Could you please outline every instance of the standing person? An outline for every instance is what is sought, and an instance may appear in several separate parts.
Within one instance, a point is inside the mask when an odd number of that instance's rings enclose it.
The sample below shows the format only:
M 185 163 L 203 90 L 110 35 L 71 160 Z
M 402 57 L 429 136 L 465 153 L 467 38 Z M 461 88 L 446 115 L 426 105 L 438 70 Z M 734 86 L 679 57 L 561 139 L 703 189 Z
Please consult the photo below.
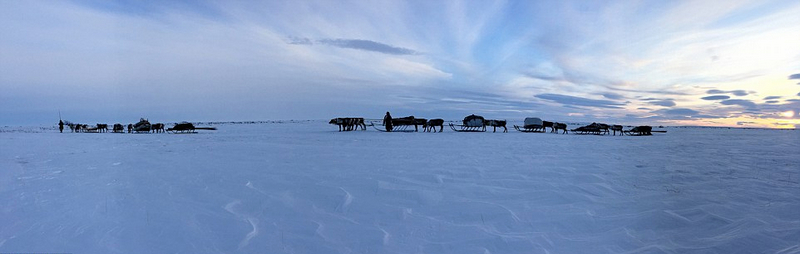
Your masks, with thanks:
M 386 129 L 386 131 L 391 132 L 393 128 L 392 123 L 392 118 L 389 112 L 387 111 L 385 116 L 383 120 L 383 124 L 385 125 Z
M 60 133 L 63 133 L 64 125 L 63 121 L 61 120 L 59 120 L 58 126 L 59 124 L 59 129 Z

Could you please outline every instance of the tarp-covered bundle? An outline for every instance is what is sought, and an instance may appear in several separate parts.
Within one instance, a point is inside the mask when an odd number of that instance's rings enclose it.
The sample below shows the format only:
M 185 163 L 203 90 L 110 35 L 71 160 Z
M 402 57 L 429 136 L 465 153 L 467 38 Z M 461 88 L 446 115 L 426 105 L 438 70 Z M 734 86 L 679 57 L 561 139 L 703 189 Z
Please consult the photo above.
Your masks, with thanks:
M 464 127 L 483 127 L 485 123 L 485 118 L 481 116 L 478 116 L 473 114 L 464 118 L 463 123 Z
M 527 117 L 529 118 L 525 118 L 523 127 L 527 129 L 536 128 L 542 128 L 543 124 L 543 122 L 540 118 L 534 117 Z
M 151 126 L 150 122 L 146 119 L 142 118 L 140 118 L 140 121 L 133 125 L 133 130 L 137 132 L 148 132 L 151 130 Z
M 177 131 L 191 131 L 195 130 L 195 128 L 193 124 L 188 122 L 182 122 L 177 124 L 170 130 Z

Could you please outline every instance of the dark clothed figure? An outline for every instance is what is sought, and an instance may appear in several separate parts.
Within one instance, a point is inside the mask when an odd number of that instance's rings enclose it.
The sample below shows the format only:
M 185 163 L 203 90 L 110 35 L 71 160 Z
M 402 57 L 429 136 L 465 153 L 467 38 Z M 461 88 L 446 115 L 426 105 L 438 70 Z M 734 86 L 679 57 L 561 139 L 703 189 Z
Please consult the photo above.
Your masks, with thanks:
M 58 126 L 59 124 L 59 129 L 60 133 L 63 133 L 64 125 L 63 121 L 61 120 L 60 119 Z
M 393 128 L 392 123 L 392 118 L 389 112 L 386 112 L 386 114 L 383 120 L 383 124 L 385 125 L 386 129 L 386 131 L 391 132 Z
M 133 128 L 133 125 L 132 124 L 128 124 L 127 127 L 128 133 L 131 133 Z

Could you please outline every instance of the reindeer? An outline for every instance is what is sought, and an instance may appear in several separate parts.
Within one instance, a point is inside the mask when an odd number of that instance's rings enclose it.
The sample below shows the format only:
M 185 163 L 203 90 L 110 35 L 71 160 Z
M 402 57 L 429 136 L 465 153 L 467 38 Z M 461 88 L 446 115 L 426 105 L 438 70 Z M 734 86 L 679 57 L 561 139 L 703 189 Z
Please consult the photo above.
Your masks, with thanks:
M 334 118 L 329 121 L 329 124 L 335 124 L 339 127 L 339 131 L 349 131 L 356 130 L 359 126 L 363 129 L 361 130 L 366 130 L 366 126 L 363 118 Z
M 361 127 L 364 132 L 366 130 L 366 126 L 364 118 L 352 118 L 353 120 L 353 125 L 355 130 L 357 130 L 359 126 Z
M 156 123 L 151 126 L 151 131 L 155 133 L 161 133 L 165 132 L 164 124 L 162 123 Z
M 99 122 L 96 126 L 96 129 L 97 131 L 102 133 L 103 132 L 107 132 L 108 130 L 108 124 L 99 124 Z
M 542 124 L 542 132 L 546 132 L 546 128 L 549 127 L 551 128 L 551 133 L 554 132 L 555 132 L 554 123 L 555 122 L 543 121 Z
M 625 135 L 624 134 L 623 127 L 622 125 L 613 125 L 609 128 L 613 131 L 613 135 L 615 136 L 617 131 L 619 131 L 621 136 Z
M 415 127 L 415 131 L 418 131 L 418 127 L 419 125 L 423 126 L 423 132 L 425 129 L 426 124 L 427 126 L 428 120 L 424 118 L 415 118 L 412 122 L 412 123 Z
M 87 124 L 76 124 L 75 127 L 75 132 L 77 132 L 79 133 L 92 131 Z M 94 130 L 96 130 L 95 128 Z
M 116 133 L 120 133 L 124 132 L 124 128 L 122 124 L 118 123 L 115 123 L 112 128 L 112 132 Z
M 601 124 L 597 124 L 599 130 L 601 134 L 610 134 L 610 130 L 609 132 L 610 126 L 607 124 L 599 123 Z
M 493 132 L 496 132 L 497 127 L 503 127 L 504 129 L 503 133 L 504 132 L 508 132 L 506 125 L 507 121 L 505 120 L 486 120 L 485 122 L 485 126 L 492 126 L 493 128 Z
M 440 127 L 440 131 L 438 132 L 442 132 L 443 130 L 443 126 L 444 120 L 442 119 L 429 119 L 423 126 L 423 130 L 427 132 L 430 132 L 431 130 L 434 132 L 436 132 L 435 127 L 438 126 Z
M 563 130 L 563 133 L 561 134 L 565 134 L 568 133 L 567 126 L 568 125 L 564 123 L 560 123 L 556 122 L 554 124 L 553 122 L 553 127 L 556 133 L 559 131 L 557 130 Z
M 329 124 L 335 124 L 337 125 L 340 132 L 344 130 L 346 130 L 345 123 L 345 122 L 344 118 L 334 118 L 329 121 Z

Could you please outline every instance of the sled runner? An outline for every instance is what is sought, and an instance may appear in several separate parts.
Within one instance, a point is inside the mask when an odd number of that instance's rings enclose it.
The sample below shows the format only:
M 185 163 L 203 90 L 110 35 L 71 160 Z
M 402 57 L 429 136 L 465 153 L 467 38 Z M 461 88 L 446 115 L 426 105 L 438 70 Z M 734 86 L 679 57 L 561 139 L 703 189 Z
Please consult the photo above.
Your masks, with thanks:
M 409 129 L 410 125 L 406 125 L 394 126 L 394 127 L 391 131 L 387 131 L 384 126 L 384 128 L 378 128 L 374 122 L 370 122 L 370 126 L 371 126 L 375 129 L 382 132 L 416 132 L 416 130 L 414 129 Z M 379 126 L 383 126 L 385 125 L 379 124 Z

